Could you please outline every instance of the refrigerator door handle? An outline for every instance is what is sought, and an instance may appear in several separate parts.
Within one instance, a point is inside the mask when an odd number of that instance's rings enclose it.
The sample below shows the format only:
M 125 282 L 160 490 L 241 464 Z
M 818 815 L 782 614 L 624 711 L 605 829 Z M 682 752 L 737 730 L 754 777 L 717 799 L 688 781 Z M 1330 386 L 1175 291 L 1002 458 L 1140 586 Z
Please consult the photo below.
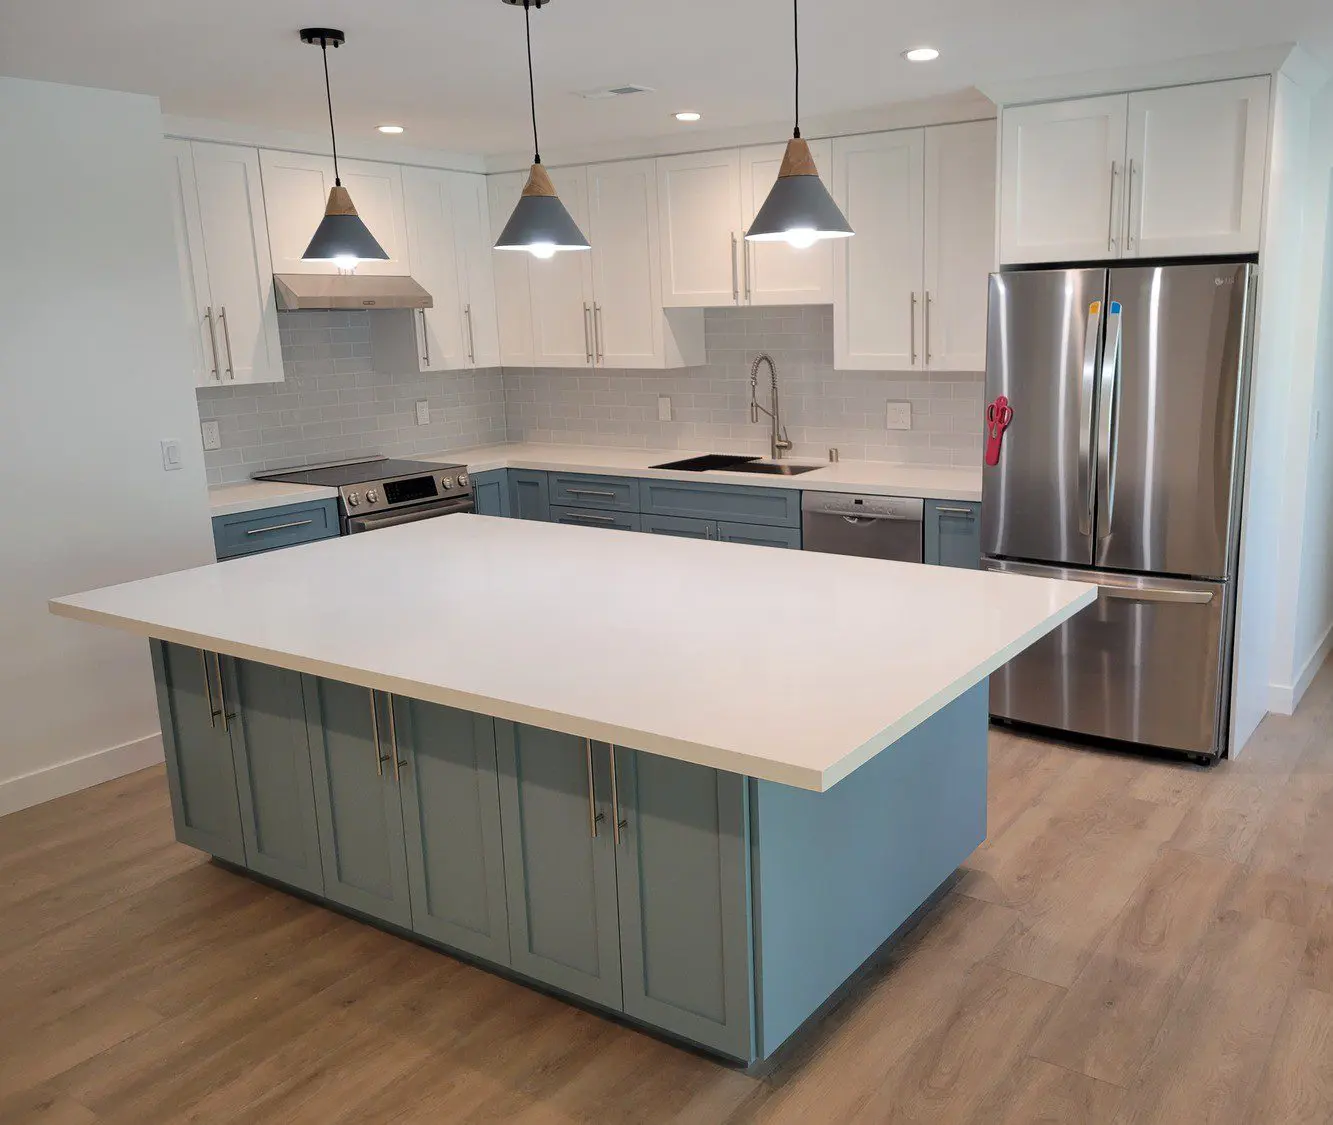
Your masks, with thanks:
M 1098 348 L 1100 339 L 1101 311 L 1102 302 L 1096 301 L 1089 306 L 1086 334 L 1079 407 L 1079 461 L 1078 486 L 1083 505 L 1079 515 L 1079 533 L 1085 536 L 1091 535 L 1094 505 L 1094 492 L 1092 466 L 1093 456 L 1093 415 L 1096 393 Z
M 1214 593 L 1206 590 L 1179 590 L 1151 587 L 1141 587 L 1100 586 L 1100 596 L 1113 599 L 1136 602 L 1153 602 L 1206 605 L 1213 603 Z
M 1115 499 L 1116 442 L 1115 423 L 1118 404 L 1122 318 L 1120 301 L 1109 301 L 1108 306 L 1106 340 L 1103 351 L 1098 398 L 1097 499 L 1097 538 L 1099 542 L 1110 536 Z

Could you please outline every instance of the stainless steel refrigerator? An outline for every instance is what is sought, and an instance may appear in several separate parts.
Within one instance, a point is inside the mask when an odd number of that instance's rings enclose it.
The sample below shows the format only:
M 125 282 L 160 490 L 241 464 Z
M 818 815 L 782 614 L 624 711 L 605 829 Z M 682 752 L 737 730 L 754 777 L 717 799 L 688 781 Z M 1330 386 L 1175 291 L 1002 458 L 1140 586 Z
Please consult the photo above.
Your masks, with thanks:
M 991 676 L 991 710 L 994 717 L 1213 758 L 1225 754 L 1255 267 L 1245 262 L 1022 271 L 994 274 L 990 283 L 986 392 L 988 407 L 982 517 L 984 567 L 989 570 L 1079 579 L 1100 585 L 1100 600 Z

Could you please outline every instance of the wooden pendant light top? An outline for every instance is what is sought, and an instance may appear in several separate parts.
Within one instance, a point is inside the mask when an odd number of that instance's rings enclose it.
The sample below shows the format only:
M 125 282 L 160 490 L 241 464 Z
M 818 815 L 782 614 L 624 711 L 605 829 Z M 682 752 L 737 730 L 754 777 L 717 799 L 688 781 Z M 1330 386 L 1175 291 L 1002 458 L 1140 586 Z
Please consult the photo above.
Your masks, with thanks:
M 778 178 L 806 175 L 817 176 L 818 170 L 807 142 L 801 138 L 793 138 L 788 141 L 779 172 Z
M 331 189 L 325 211 L 326 216 L 335 215 L 350 215 L 354 216 L 358 214 L 347 189 L 341 186 L 336 186 Z
M 531 166 L 529 178 L 521 193 L 523 197 L 536 196 L 555 197 L 557 193 L 551 180 L 544 167 L 540 164 L 535 163 Z

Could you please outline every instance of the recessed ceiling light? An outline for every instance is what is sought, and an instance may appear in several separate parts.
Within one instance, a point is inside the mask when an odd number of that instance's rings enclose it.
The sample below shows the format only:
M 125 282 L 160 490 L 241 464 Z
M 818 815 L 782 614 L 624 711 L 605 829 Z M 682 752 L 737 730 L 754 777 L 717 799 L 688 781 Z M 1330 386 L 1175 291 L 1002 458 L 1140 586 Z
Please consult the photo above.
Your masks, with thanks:
M 701 120 L 701 113 L 693 111 L 682 111 L 674 114 L 674 116 L 677 121 L 689 123 Z
M 402 134 L 404 131 L 404 127 L 400 125 L 388 124 L 383 124 L 378 126 L 378 131 L 384 134 Z
M 940 53 L 937 49 L 930 47 L 917 47 L 903 52 L 903 57 L 910 62 L 926 62 L 933 61 L 939 58 Z

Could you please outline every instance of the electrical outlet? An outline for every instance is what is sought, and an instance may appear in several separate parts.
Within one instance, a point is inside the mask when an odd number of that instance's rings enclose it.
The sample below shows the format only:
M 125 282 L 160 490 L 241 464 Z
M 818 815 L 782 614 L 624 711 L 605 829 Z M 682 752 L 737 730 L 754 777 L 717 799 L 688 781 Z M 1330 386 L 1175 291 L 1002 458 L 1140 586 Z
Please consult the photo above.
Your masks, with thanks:
M 201 422 L 201 430 L 204 450 L 209 451 L 219 450 L 222 446 L 220 434 L 220 423 L 216 420 Z
M 659 395 L 657 402 L 657 420 L 663 422 L 670 422 L 672 419 L 672 408 L 671 397 L 664 395 Z
M 422 426 L 428 425 L 430 421 L 430 412 L 428 400 L 421 400 L 416 403 L 415 411 L 416 419 L 416 424 Z
M 183 468 L 181 445 L 178 439 L 163 439 L 160 443 L 163 471 L 175 471 Z
M 911 414 L 911 402 L 887 402 L 886 421 L 887 429 L 892 430 L 906 431 L 912 429 Z

